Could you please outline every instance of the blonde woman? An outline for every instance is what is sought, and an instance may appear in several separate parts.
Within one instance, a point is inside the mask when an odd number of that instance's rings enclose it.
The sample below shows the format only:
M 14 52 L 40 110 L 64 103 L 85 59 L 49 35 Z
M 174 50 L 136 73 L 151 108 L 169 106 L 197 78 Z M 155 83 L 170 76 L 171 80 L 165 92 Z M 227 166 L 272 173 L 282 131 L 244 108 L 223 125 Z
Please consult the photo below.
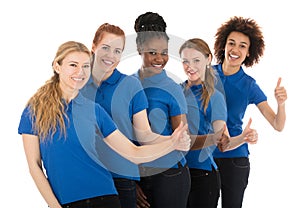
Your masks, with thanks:
M 73 207 L 86 208 L 92 206 L 110 208 L 116 208 L 121 207 L 115 186 L 110 172 L 102 164 L 100 159 L 106 155 L 95 154 L 96 145 L 100 145 L 102 141 L 127 159 L 137 164 L 154 160 L 176 149 L 185 151 L 189 149 L 190 139 L 186 133 L 187 125 L 180 125 L 169 140 L 158 144 L 137 147 L 126 138 L 118 129 L 110 117 L 101 106 L 83 97 L 79 91 L 86 83 L 90 76 L 91 71 L 90 62 L 90 53 L 87 47 L 78 42 L 70 41 L 62 44 L 58 49 L 52 64 L 54 74 L 29 100 L 22 114 L 17 132 L 22 135 L 25 153 L 31 175 L 38 189 L 50 208 Z

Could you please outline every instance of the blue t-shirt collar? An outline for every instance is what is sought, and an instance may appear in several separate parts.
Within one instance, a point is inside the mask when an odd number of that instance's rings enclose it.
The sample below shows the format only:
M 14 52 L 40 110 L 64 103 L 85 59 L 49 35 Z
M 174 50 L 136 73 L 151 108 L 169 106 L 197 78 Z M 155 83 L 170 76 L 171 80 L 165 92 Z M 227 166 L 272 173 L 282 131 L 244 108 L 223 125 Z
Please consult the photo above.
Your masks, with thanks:
M 220 76 L 228 78 L 232 78 L 236 80 L 239 80 L 245 73 L 241 65 L 240 68 L 235 74 L 229 75 L 224 75 L 222 67 L 222 64 L 221 63 L 217 65 L 217 68 Z
M 111 85 L 112 85 L 118 82 L 121 77 L 121 73 L 115 68 L 111 76 L 107 78 L 104 82 L 103 80 L 103 83 L 107 83 Z M 87 83 L 87 85 L 92 85 L 97 88 L 99 87 L 97 85 L 94 81 L 91 75 Z
M 198 84 L 200 85 L 192 85 L 190 88 L 193 92 L 198 91 L 202 89 L 202 84 Z M 185 89 L 188 83 L 188 80 L 185 81 L 180 85 Z
M 162 72 L 153 76 L 144 78 L 143 82 L 144 81 L 147 82 L 151 82 L 155 84 L 156 84 L 160 83 L 164 81 L 167 75 L 165 69 L 163 69 Z

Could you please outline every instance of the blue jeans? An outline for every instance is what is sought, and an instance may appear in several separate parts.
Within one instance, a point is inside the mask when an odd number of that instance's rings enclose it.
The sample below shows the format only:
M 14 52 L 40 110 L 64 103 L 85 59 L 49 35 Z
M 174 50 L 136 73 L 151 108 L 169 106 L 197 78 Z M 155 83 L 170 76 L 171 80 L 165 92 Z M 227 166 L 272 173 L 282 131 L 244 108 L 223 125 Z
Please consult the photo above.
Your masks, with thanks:
M 222 208 L 241 208 L 244 196 L 244 192 L 248 184 L 248 180 L 250 171 L 250 165 L 249 158 L 243 157 L 238 158 L 214 158 L 218 166 L 221 178 L 221 188 L 222 204 Z
M 171 168 L 165 171 L 151 176 L 141 177 L 141 181 L 138 182 L 141 188 L 146 196 L 151 208 L 182 208 L 186 207 L 189 192 L 190 188 L 190 175 L 188 167 L 179 165 L 179 168 Z
M 220 176 L 219 171 L 214 169 L 211 171 L 200 169 L 198 169 L 190 168 L 191 180 L 191 189 L 189 195 L 187 208 L 217 208 L 218 204 L 218 200 L 220 195 Z
M 135 180 L 133 180 L 122 178 L 114 178 L 114 182 L 116 189 L 117 189 L 122 208 L 136 208 L 137 201 L 136 196 L 136 184 Z
M 104 195 L 106 196 L 102 196 L 86 199 L 77 201 L 69 203 L 62 205 L 63 208 L 121 208 L 120 202 L 118 196 L 116 195 Z

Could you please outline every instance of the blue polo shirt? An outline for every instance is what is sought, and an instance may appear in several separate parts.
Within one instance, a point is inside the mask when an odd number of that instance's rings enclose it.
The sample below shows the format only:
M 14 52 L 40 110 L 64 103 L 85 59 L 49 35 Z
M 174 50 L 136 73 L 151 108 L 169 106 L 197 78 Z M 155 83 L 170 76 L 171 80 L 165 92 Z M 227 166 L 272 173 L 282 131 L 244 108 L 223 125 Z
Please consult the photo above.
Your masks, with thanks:
M 149 122 L 151 126 L 152 131 L 158 134 L 163 135 L 171 135 L 173 132 L 171 122 L 171 117 L 183 114 L 187 114 L 187 106 L 181 87 L 174 80 L 167 76 L 166 71 L 164 70 L 159 74 L 153 76 L 142 79 L 141 82 L 148 100 L 149 107 L 148 107 L 147 111 Z M 165 168 L 178 167 L 177 163 L 180 161 L 183 166 L 186 162 L 183 152 L 175 150 L 168 154 L 158 159 L 148 163 L 144 163 L 143 166 L 152 167 L 158 167 Z M 138 72 L 133 75 L 139 78 Z
M 112 74 L 108 79 L 103 81 L 99 87 L 94 82 L 92 77 L 90 77 L 89 81 L 81 91 L 83 95 L 101 105 L 111 117 L 116 124 L 119 130 L 134 143 L 138 145 L 137 140 L 134 135 L 133 124 L 133 115 L 143 110 L 147 109 L 148 105 L 147 99 L 140 81 L 135 77 L 123 74 L 116 69 L 115 68 Z M 118 178 L 125 178 L 139 180 L 139 170 L 137 165 L 124 158 L 108 147 L 104 152 L 109 152 L 105 165 L 112 173 L 113 177 Z
M 110 194 L 117 194 L 111 174 L 102 164 L 101 159 L 105 156 L 98 153 L 95 148 L 96 143 L 100 144 L 105 142 L 102 140 L 117 129 L 110 117 L 101 106 L 97 105 L 79 94 L 78 96 L 65 106 L 68 119 L 65 118 L 67 128 L 65 137 L 61 134 L 61 130 L 57 125 L 57 130 L 52 138 L 47 137 L 45 141 L 40 141 L 40 148 L 41 156 L 48 180 L 56 197 L 61 204 L 68 203 L 83 199 Z M 33 126 L 32 120 L 30 114 L 30 106 L 24 109 L 21 117 L 18 129 L 18 134 L 27 134 L 36 135 Z
M 204 135 L 209 134 L 214 132 L 212 125 L 213 122 L 217 120 L 222 120 L 226 122 L 227 118 L 227 112 L 226 105 L 224 97 L 222 93 L 215 89 L 214 93 L 211 97 L 207 108 L 205 112 L 202 104 L 201 95 L 202 89 L 202 85 L 196 85 L 186 88 L 187 81 L 181 84 L 184 91 L 184 93 L 187 103 L 188 108 L 187 121 L 188 119 L 189 130 L 192 135 Z M 198 150 L 190 150 L 186 156 L 188 167 L 193 168 L 207 170 L 211 171 L 213 166 L 217 170 L 217 166 L 213 158 L 213 153 L 216 148 L 216 145 L 214 145 Z
M 254 104 L 256 105 L 262 102 L 267 100 L 267 97 L 253 78 L 245 73 L 242 67 L 240 69 L 237 73 L 228 76 L 224 75 L 222 68 L 222 64 L 213 66 L 216 71 L 218 75 L 218 81 L 216 86 L 220 91 L 224 91 L 226 99 L 227 111 L 228 115 L 227 124 L 228 129 L 231 136 L 236 136 L 241 134 L 243 130 L 243 120 L 248 104 Z M 246 143 L 233 150 L 225 152 L 221 152 L 217 148 L 214 153 L 214 157 L 219 158 L 245 157 L 249 156 L 248 144 Z

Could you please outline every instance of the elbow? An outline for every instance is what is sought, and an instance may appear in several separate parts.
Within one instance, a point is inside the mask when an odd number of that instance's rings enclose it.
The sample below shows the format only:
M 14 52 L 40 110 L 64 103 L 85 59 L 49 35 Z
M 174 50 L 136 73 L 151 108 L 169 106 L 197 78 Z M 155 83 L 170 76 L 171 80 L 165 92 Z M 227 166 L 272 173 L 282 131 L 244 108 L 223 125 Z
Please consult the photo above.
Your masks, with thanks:
M 278 127 L 280 128 L 275 128 L 276 131 L 281 132 L 283 131 L 284 127 Z
M 277 118 L 277 119 L 275 118 L 272 127 L 273 125 L 274 130 L 279 131 L 277 132 L 282 132 L 285 126 L 285 124 L 286 118 L 284 117 L 279 118 L 281 119 Z
M 279 131 L 277 132 L 282 132 L 284 128 L 284 124 L 282 125 L 275 125 L 273 126 L 274 130 Z
M 138 158 L 128 158 L 129 161 L 137 165 L 139 165 L 144 162 L 142 161 Z

